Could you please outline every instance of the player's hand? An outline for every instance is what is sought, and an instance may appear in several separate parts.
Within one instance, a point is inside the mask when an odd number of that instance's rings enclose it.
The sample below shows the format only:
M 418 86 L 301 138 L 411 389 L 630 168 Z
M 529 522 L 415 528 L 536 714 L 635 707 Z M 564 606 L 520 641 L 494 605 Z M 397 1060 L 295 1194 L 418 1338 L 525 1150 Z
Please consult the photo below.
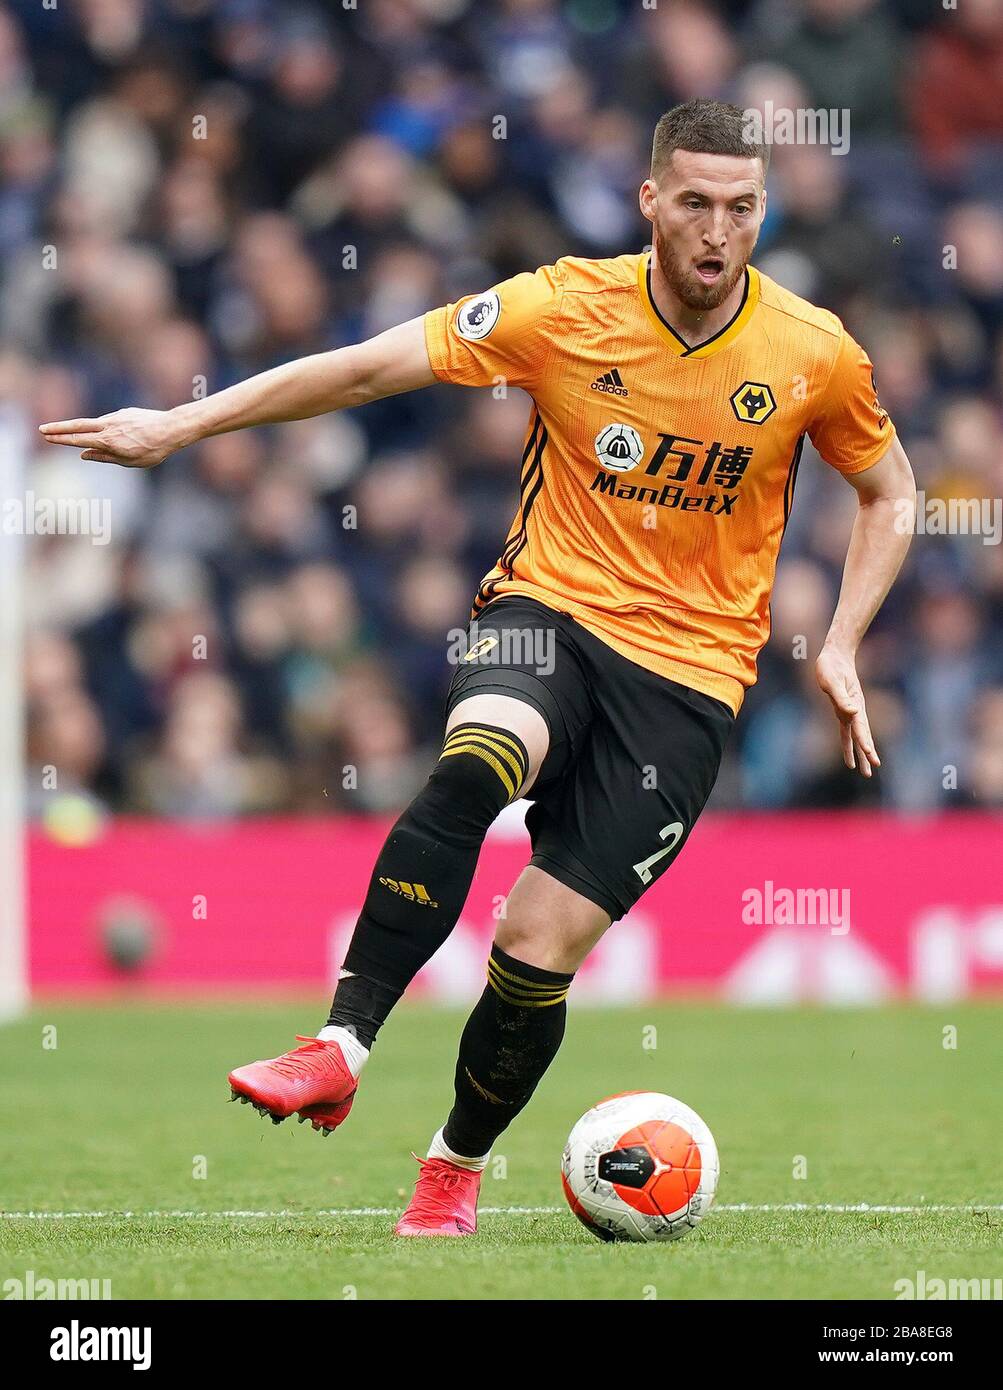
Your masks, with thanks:
M 855 768 L 865 777 L 872 777 L 872 767 L 880 767 L 880 761 L 872 737 L 866 712 L 864 696 L 857 674 L 853 656 L 837 647 L 825 645 L 816 662 L 815 671 L 817 683 L 830 700 L 839 723 L 844 764 L 851 769 Z
M 82 449 L 82 459 L 142 469 L 153 468 L 185 443 L 175 412 L 133 408 L 126 408 L 95 418 L 84 418 L 48 423 L 39 426 L 39 430 L 47 442 Z

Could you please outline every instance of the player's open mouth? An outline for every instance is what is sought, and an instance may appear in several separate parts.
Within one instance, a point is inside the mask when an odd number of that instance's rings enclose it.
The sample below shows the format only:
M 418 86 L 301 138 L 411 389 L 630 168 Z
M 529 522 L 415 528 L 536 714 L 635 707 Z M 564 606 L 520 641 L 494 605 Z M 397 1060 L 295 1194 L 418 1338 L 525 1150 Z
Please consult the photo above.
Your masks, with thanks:
M 711 257 L 697 263 L 696 268 L 697 273 L 702 280 L 708 284 L 714 283 L 723 274 L 724 264 L 723 259 Z

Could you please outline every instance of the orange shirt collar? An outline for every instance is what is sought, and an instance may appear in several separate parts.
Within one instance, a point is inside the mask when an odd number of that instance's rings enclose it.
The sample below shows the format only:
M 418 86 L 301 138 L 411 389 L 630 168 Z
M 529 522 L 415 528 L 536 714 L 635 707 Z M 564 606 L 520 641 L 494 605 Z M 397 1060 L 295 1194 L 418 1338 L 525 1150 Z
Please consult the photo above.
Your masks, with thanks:
M 759 301 L 760 281 L 758 271 L 753 266 L 747 266 L 745 293 L 741 304 L 730 322 L 710 338 L 691 348 L 661 315 L 654 303 L 650 286 L 650 252 L 640 255 L 638 262 L 638 286 L 642 305 L 656 332 L 663 342 L 678 358 L 697 359 L 711 356 L 729 346 L 747 325 Z

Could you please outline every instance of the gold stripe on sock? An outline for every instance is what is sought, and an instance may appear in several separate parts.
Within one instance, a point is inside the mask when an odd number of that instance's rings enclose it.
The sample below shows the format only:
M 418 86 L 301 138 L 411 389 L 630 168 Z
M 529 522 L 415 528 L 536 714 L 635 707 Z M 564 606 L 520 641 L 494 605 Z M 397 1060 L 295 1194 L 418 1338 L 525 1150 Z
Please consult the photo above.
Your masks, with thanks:
M 560 986 L 550 990 L 526 990 L 500 979 L 489 971 L 488 979 L 500 989 L 513 996 L 525 999 L 528 1003 L 537 1002 L 559 1002 L 568 992 L 568 986 Z
M 507 744 L 522 761 L 525 757 L 524 749 L 519 741 L 512 736 L 502 731 L 486 726 L 481 726 L 471 723 L 456 725 L 447 735 L 447 740 L 462 732 L 468 731 L 481 733 Z
M 505 970 L 497 962 L 493 956 L 488 959 L 488 971 L 495 971 L 503 978 L 525 988 L 544 991 L 570 987 L 570 982 L 566 986 L 561 983 L 536 981 Z
M 565 998 L 567 992 L 554 999 L 538 999 L 534 1000 L 511 994 L 494 980 L 489 978 L 489 983 L 499 997 L 510 1006 L 522 1008 L 542 1008 L 551 1007 L 562 1002 Z
M 521 784 L 527 773 L 527 758 L 519 747 L 509 737 L 475 726 L 462 726 L 448 734 L 444 744 L 444 749 L 448 749 L 457 742 L 480 741 L 508 763 L 516 777 L 517 784 Z
M 527 755 L 524 748 L 519 741 L 503 732 L 483 726 L 469 725 L 458 725 L 447 734 L 446 743 L 457 736 L 466 733 L 473 733 L 490 739 L 498 745 L 503 745 L 509 749 L 519 761 L 520 765 L 525 766 L 527 762 Z
M 493 769 L 506 789 L 510 800 L 514 796 L 518 786 L 511 778 L 507 770 L 497 758 L 487 750 L 473 743 L 464 743 L 444 750 L 441 756 L 443 758 L 467 752 L 482 759 Z
M 476 1080 L 468 1068 L 464 1067 L 465 1073 L 471 1085 L 478 1095 L 492 1104 L 499 1105 L 504 1105 L 506 1102 L 483 1086 Z
M 459 751 L 471 744 L 484 747 L 510 767 L 513 773 L 516 786 L 520 786 L 525 778 L 525 769 L 509 750 L 494 742 L 485 735 L 477 733 L 466 733 L 456 740 L 449 740 L 444 746 L 442 757 L 454 751 Z
M 563 1001 L 568 993 L 568 988 L 563 988 L 560 993 L 552 997 L 534 997 L 516 992 L 509 986 L 496 978 L 489 971 L 488 982 L 492 989 L 506 1002 L 513 1006 L 529 1008 L 539 1008 L 550 1007 Z
M 523 1007 L 548 1007 L 563 1001 L 568 993 L 571 984 L 536 981 L 513 973 L 502 968 L 492 954 L 488 959 L 487 968 L 488 981 L 497 994 L 510 1004 Z

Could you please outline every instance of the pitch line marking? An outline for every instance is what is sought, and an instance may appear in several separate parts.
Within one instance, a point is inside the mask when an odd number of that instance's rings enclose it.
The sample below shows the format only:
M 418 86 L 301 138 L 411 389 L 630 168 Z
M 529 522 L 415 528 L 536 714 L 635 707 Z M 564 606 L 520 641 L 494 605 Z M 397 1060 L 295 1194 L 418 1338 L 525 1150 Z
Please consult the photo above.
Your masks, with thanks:
M 382 1217 L 398 1215 L 398 1208 L 376 1207 L 306 1210 L 179 1210 L 162 1209 L 135 1211 L 130 1210 L 50 1211 L 0 1211 L 0 1218 L 8 1220 L 71 1220 L 239 1219 L 291 1219 Z M 898 1214 L 1003 1212 L 1003 1204 L 990 1203 L 973 1205 L 928 1203 L 919 1205 L 806 1203 L 758 1204 L 716 1204 L 707 1215 L 754 1213 Z M 556 1215 L 565 1212 L 567 1207 L 553 1206 L 488 1206 L 480 1209 L 481 1215 Z

